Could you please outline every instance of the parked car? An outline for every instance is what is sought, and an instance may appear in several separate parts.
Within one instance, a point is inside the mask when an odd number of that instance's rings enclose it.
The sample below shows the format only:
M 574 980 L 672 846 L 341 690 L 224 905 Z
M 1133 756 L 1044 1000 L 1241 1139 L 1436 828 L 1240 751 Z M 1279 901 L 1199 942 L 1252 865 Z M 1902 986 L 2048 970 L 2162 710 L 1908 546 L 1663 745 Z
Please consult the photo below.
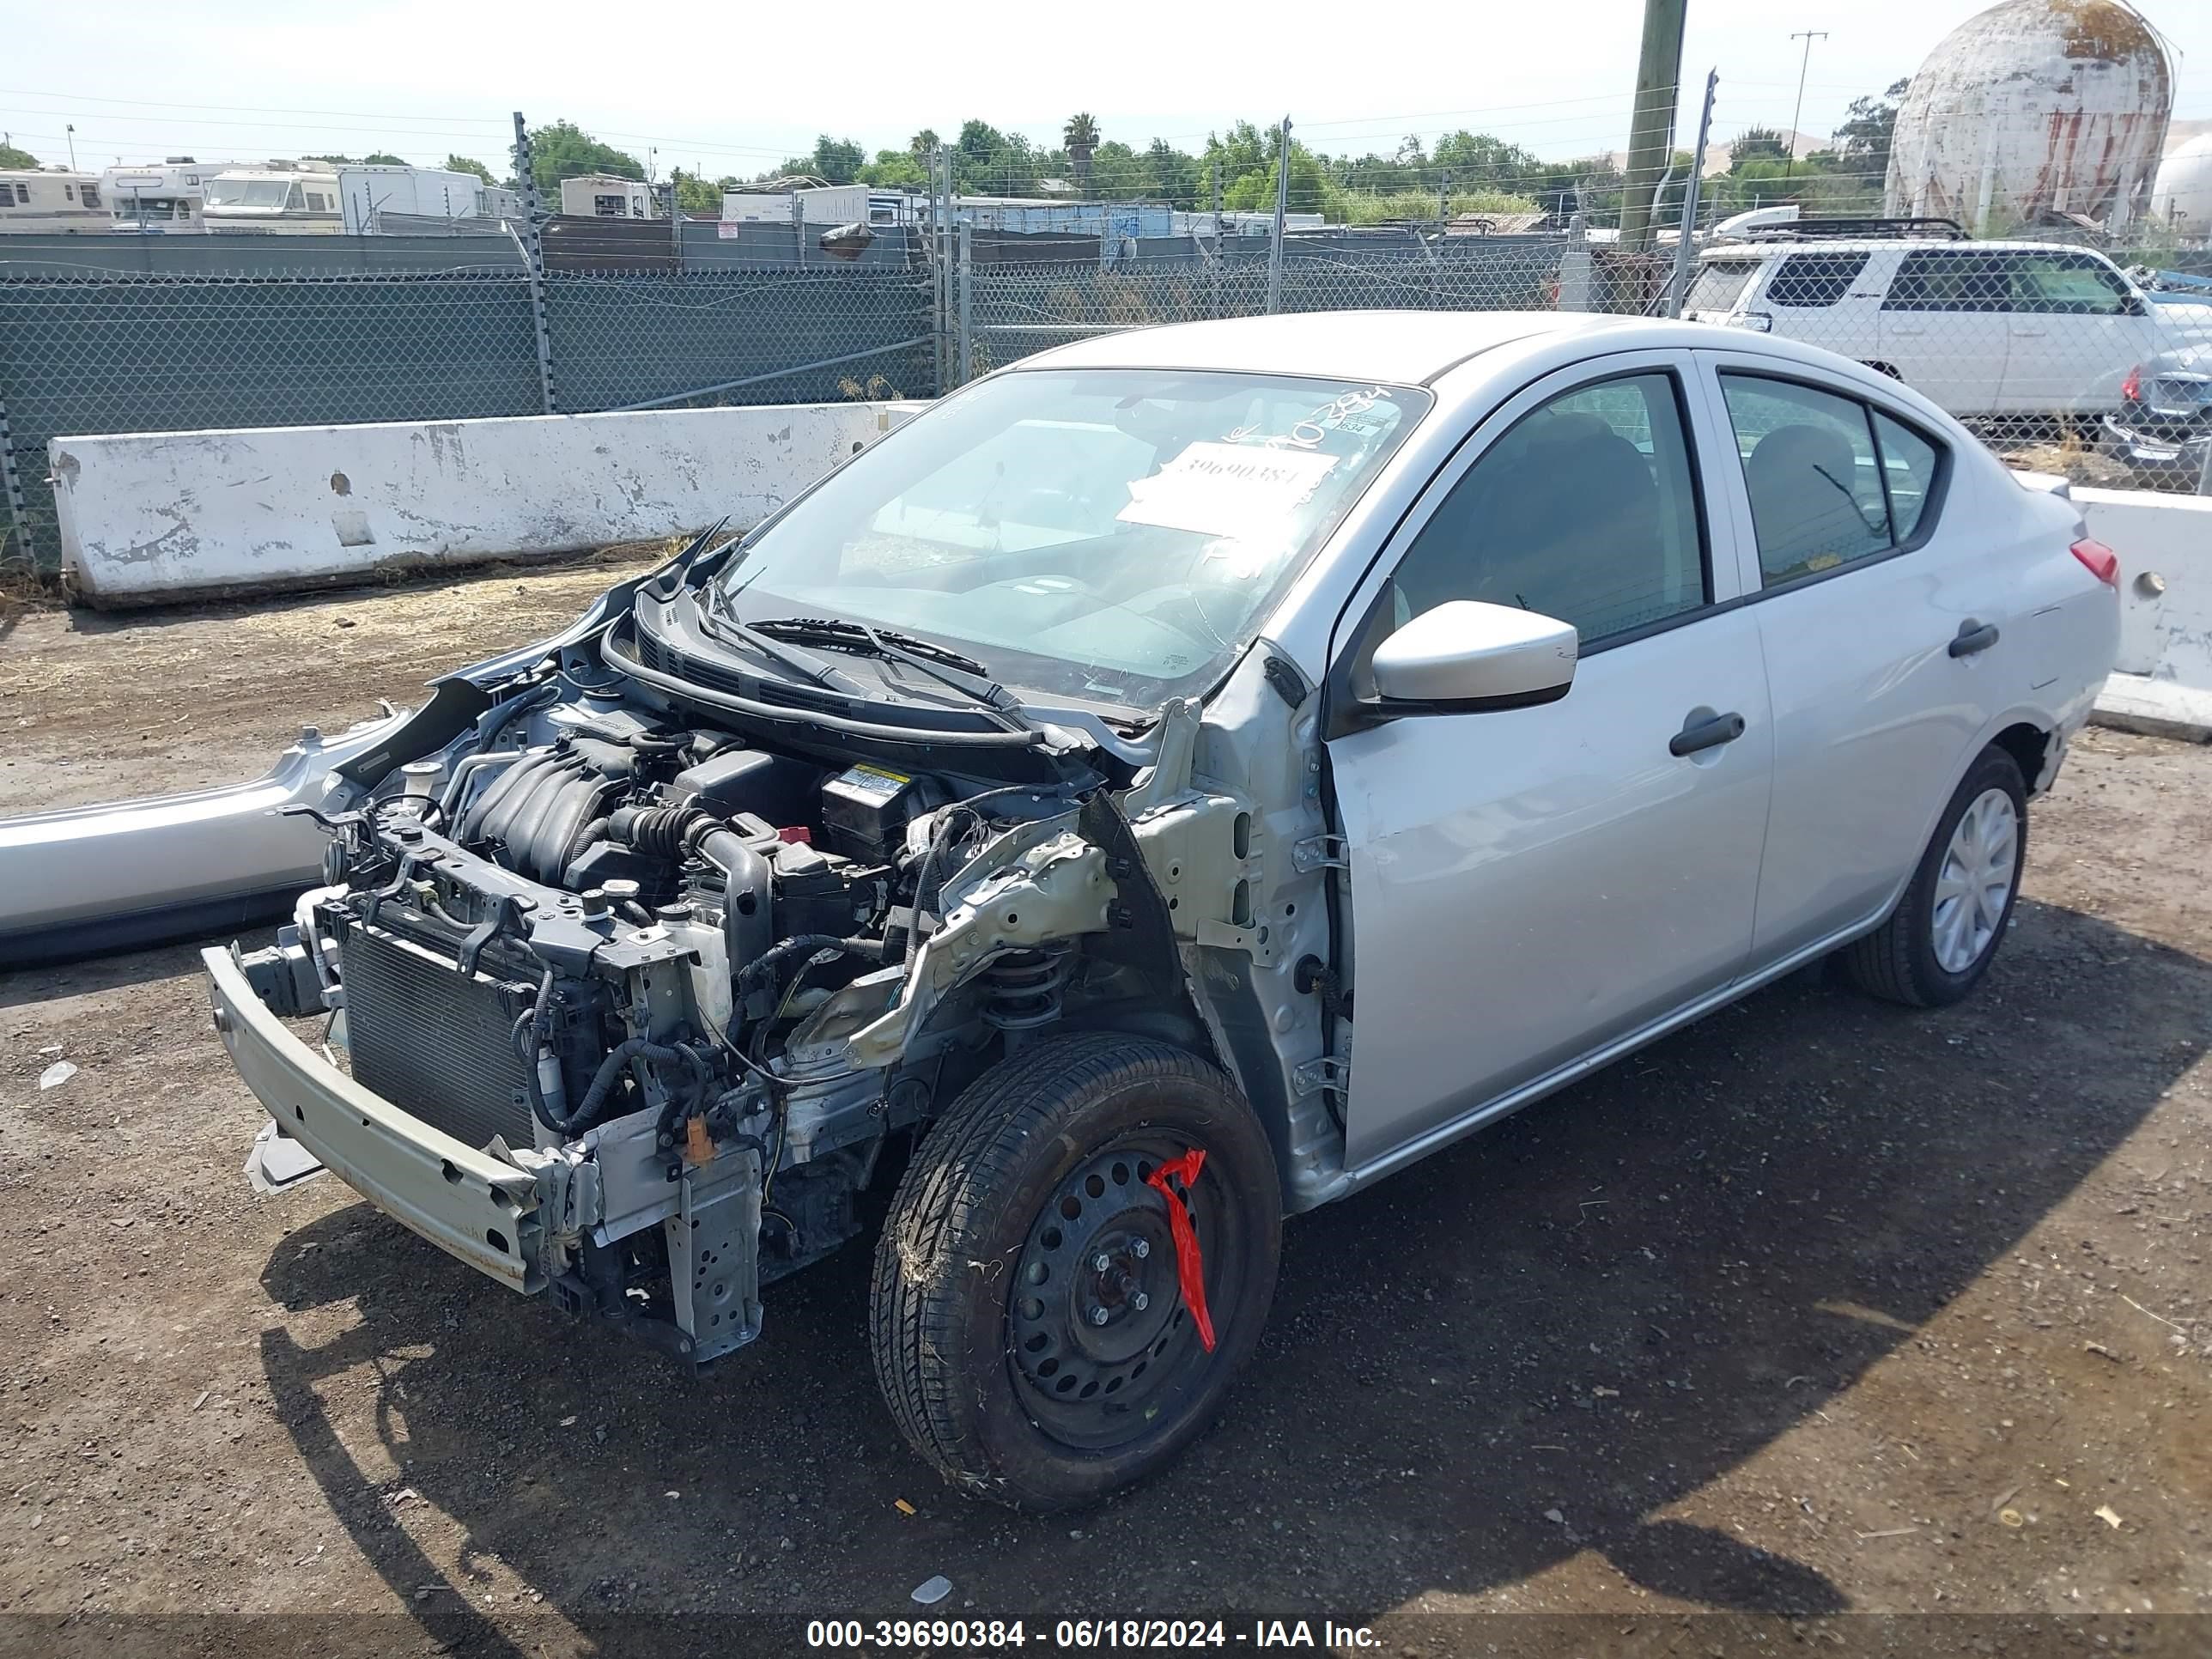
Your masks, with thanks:
M 2179 295 L 2154 302 L 2105 254 L 2058 244 L 1905 238 L 1790 240 L 1777 232 L 1778 240 L 1718 244 L 1704 250 L 1684 304 L 1684 317 L 1810 343 L 1877 368 L 1961 417 L 2102 416 L 2119 410 L 2122 382 L 2130 367 L 2161 352 L 2212 337 L 2212 307 Z
M 2197 346 L 2163 354 L 2130 369 L 2122 383 L 2120 411 L 2104 419 L 2101 447 L 2106 454 L 2128 466 L 2141 483 L 2155 487 L 2193 489 L 2207 476 L 2208 456 L 2212 454 L 2212 346 Z
M 2117 648 L 2117 565 L 2064 499 L 2025 489 L 1948 414 L 1881 374 L 1786 339 L 1572 313 L 1336 312 L 1122 332 L 1040 355 L 971 384 L 860 454 L 742 539 L 706 535 L 652 574 L 616 586 L 567 633 L 441 681 L 429 704 L 341 775 L 325 877 L 271 947 L 207 951 L 216 1028 L 270 1118 L 249 1167 L 266 1183 L 321 1163 L 428 1241 L 504 1283 L 702 1364 L 760 1337 L 769 1285 L 858 1236 L 862 1190 L 902 1170 L 876 1248 L 868 1342 L 890 1411 L 918 1452 L 961 1490 L 1037 1510 L 1092 1501 L 1169 1461 L 1214 1416 L 1267 1317 L 1284 1216 L 1342 1198 L 1797 967 L 1832 955 L 1870 994 L 1923 1008 L 1966 997 L 2000 949 L 2021 882 L 2029 799 L 2051 786 Z M 333 1009 L 341 1066 L 285 1022 Z

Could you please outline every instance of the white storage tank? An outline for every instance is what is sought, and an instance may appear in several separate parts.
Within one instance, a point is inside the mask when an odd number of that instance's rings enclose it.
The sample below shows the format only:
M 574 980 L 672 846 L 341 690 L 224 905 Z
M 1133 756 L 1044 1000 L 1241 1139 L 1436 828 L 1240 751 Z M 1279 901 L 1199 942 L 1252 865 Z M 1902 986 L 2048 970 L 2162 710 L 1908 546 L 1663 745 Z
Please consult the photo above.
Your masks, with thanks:
M 2153 217 L 2186 235 L 2202 238 L 2212 233 L 2212 133 L 2206 133 L 2179 147 L 2165 158 L 2157 173 L 2151 200 Z
M 1996 234 L 2061 216 L 2085 217 L 2116 228 L 2147 211 L 2171 113 L 2172 73 L 2165 43 L 2142 15 L 2119 0 L 2006 0 L 1961 24 L 1940 43 L 1912 80 L 1898 115 L 1887 181 L 1887 211 L 1954 218 L 1975 231 Z

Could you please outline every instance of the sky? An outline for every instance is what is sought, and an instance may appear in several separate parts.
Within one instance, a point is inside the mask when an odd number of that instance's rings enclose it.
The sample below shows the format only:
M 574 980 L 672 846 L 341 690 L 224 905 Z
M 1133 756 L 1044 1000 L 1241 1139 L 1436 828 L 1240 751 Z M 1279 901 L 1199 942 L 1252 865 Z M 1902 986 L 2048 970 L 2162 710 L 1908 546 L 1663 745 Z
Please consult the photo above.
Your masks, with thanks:
M 656 166 L 748 177 L 810 149 L 817 132 L 859 139 L 872 154 L 929 126 L 950 137 L 971 116 L 1053 145 L 1067 115 L 1087 109 L 1108 137 L 1141 148 L 1157 135 L 1190 150 L 1233 119 L 1291 118 L 1297 137 L 1326 153 L 1390 152 L 1401 137 L 1470 127 L 1561 160 L 1625 147 L 1641 24 L 1642 0 L 1580 0 L 1573 8 L 1487 3 L 1393 8 L 1384 23 L 1341 1 L 1207 7 L 1172 0 L 1117 0 L 1114 5 L 935 8 L 854 0 L 832 9 L 732 7 L 726 0 L 639 0 L 621 9 L 549 0 L 526 6 L 477 0 L 357 0 L 342 8 L 256 0 L 183 8 L 169 0 L 92 0 L 86 5 L 16 8 L 0 60 L 0 129 L 48 164 L 75 161 L 87 169 L 188 153 L 204 161 L 385 150 L 429 165 L 456 151 L 506 172 L 513 110 L 536 124 L 564 117 Z M 1687 146 L 1706 70 L 1720 73 L 1714 137 L 1791 123 L 1805 45 L 1792 32 L 1814 29 L 1800 130 L 1828 132 L 1851 101 L 1911 72 L 1946 32 L 1981 9 L 1975 0 L 1688 1 L 1681 142 Z M 2145 0 L 2142 9 L 2174 50 L 2177 118 L 2212 118 L 2212 3 Z

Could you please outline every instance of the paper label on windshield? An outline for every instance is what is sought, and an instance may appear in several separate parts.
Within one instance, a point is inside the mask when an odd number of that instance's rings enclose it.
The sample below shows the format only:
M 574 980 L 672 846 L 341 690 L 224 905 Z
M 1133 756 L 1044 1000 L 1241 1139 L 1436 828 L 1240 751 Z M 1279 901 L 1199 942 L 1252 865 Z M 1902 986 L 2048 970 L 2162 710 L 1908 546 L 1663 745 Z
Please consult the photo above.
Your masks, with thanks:
M 1251 447 L 1217 441 L 1192 443 L 1156 474 L 1128 484 L 1132 499 L 1116 515 L 1122 521 L 1215 536 L 1245 534 L 1285 520 L 1305 501 L 1340 457 L 1307 451 Z

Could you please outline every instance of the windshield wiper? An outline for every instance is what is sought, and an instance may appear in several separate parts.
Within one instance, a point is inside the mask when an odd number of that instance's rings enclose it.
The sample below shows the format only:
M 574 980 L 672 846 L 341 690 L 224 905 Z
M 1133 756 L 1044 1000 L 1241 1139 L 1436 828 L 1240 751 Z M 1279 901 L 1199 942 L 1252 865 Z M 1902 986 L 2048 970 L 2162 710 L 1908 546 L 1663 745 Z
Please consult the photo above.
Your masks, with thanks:
M 768 620 L 750 625 L 752 632 L 769 638 L 806 641 L 903 663 L 949 686 L 1020 728 L 1035 729 L 1021 711 L 1018 702 L 1003 686 L 989 678 L 982 665 L 934 641 L 864 623 L 830 618 L 786 618 Z
M 817 684 L 863 696 L 866 691 L 855 680 L 812 653 L 792 648 L 739 620 L 727 610 L 727 602 L 718 583 L 710 582 L 702 589 L 699 611 L 702 626 L 712 636 L 744 644 L 771 661 Z

